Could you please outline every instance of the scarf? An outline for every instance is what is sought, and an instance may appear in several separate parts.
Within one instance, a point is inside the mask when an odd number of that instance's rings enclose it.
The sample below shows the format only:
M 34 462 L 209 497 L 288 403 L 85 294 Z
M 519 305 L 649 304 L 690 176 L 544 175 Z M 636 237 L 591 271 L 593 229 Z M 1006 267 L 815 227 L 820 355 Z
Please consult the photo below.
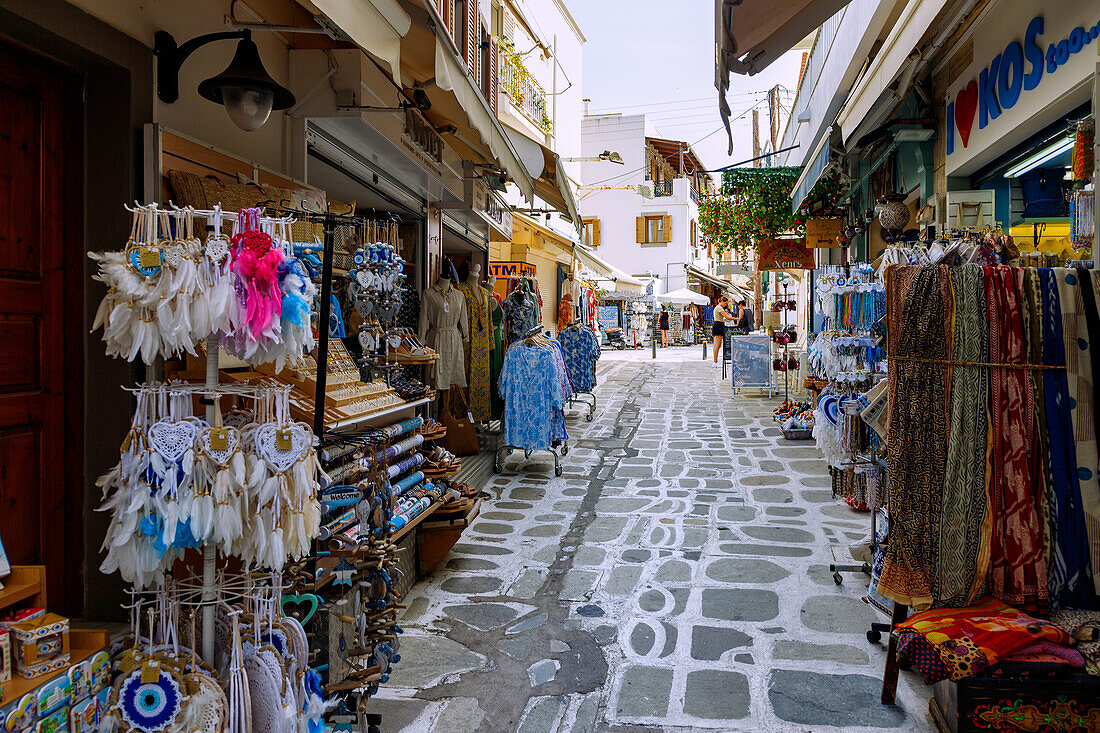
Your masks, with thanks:
M 887 452 L 889 466 L 890 540 L 878 591 L 884 596 L 919 609 L 931 606 L 947 452 L 947 412 L 950 371 L 946 364 L 895 360 L 890 373 L 892 397 Z M 890 320 L 891 353 L 897 356 L 947 360 L 951 353 L 949 324 L 951 320 L 950 281 L 946 266 L 901 269 L 900 278 L 887 280 L 893 307 L 897 313 L 899 298 L 904 300 L 899 320 Z M 909 277 L 908 269 L 916 269 L 907 293 L 901 292 Z
M 955 365 L 953 371 L 950 399 L 950 424 L 939 532 L 939 550 L 937 558 L 934 594 L 938 605 L 965 606 L 977 598 L 989 564 L 989 536 L 982 531 L 991 519 L 989 511 L 987 467 L 990 423 L 988 412 L 989 378 L 986 368 Z M 955 309 L 952 360 L 979 363 L 987 361 L 988 338 L 983 271 L 979 266 L 967 265 L 950 270 Z
M 1051 602 L 1058 607 L 1087 607 L 1091 589 L 1088 585 L 1089 557 L 1081 496 L 1066 371 L 1061 370 L 1043 370 L 1045 408 L 1051 478 L 1047 499 L 1049 519 L 1048 527 L 1052 538 L 1048 564 L 1048 588 Z M 1043 364 L 1066 365 L 1065 343 L 1063 337 L 1063 319 L 1058 290 L 1056 270 L 1040 269 L 1043 322 Z
M 992 427 L 992 496 L 993 526 L 990 571 L 990 592 L 997 598 L 1012 605 L 1032 609 L 1045 605 L 1047 594 L 1046 564 L 1043 556 L 1042 529 L 1033 477 L 1032 454 L 1034 399 L 1028 370 L 990 367 Z M 990 327 L 990 362 L 996 363 L 1026 364 L 1027 352 L 1025 338 L 1023 290 L 1023 271 L 1018 268 L 987 266 L 985 270 L 987 307 Z

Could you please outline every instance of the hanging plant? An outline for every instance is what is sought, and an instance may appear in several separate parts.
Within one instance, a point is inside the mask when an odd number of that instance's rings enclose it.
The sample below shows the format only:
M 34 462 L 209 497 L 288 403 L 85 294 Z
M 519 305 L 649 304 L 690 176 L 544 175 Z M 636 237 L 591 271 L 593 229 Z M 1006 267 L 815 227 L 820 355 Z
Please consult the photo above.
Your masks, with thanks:
M 720 193 L 705 197 L 700 203 L 700 228 L 705 241 L 713 244 L 717 253 L 734 252 L 740 259 L 746 259 L 755 251 L 760 240 L 773 238 L 781 234 L 805 236 L 805 222 L 811 211 L 833 211 L 840 194 L 840 182 L 837 176 L 824 177 L 816 183 L 796 213 L 792 212 L 791 194 L 801 172 L 799 167 L 740 168 L 725 172 Z

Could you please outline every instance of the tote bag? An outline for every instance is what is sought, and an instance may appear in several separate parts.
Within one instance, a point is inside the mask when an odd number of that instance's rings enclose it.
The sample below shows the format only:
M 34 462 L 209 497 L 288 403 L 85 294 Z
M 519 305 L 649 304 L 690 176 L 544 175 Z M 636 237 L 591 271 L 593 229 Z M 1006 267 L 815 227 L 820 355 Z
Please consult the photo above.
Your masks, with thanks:
M 452 387 L 444 397 L 439 421 L 447 428 L 447 433 L 441 441 L 445 449 L 458 456 L 467 456 L 479 454 L 480 449 L 475 427 L 471 419 L 471 415 L 461 388 Z

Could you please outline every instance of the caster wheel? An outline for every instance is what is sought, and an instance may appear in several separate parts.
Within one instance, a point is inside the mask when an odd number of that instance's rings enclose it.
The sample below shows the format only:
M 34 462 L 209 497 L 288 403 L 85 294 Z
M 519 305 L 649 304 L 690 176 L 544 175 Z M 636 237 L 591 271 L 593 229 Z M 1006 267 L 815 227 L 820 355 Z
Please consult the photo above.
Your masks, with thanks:
M 563 473 L 563 471 L 562 467 L 558 466 L 554 469 L 555 476 L 561 477 Z
M 584 419 L 588 422 L 592 422 L 593 420 L 593 415 L 591 414 L 586 414 Z
M 834 572 L 832 577 L 835 584 L 838 585 L 842 585 L 843 581 L 842 575 L 838 572 Z
M 866 632 L 866 637 L 869 642 L 873 644 L 879 643 L 881 639 L 881 635 L 879 631 L 871 629 Z
M 564 456 L 568 454 L 569 450 L 568 446 L 564 444 L 561 451 L 561 455 Z

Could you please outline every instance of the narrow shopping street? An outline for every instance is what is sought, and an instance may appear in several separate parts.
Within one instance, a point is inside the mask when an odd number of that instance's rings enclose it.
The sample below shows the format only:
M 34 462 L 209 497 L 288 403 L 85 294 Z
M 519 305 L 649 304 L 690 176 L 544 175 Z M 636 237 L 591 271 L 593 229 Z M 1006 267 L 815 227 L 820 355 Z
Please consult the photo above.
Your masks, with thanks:
M 855 513 L 831 496 L 826 465 L 812 443 L 787 444 L 772 419 L 769 400 L 729 396 L 729 386 L 695 348 L 663 349 L 655 362 L 648 351 L 606 352 L 599 364 L 598 410 L 591 424 L 570 411 L 570 449 L 561 478 L 554 479 L 548 458 L 514 456 L 488 486 L 481 514 L 441 566 L 410 591 L 403 619 L 402 660 L 371 706 L 383 715 L 383 731 L 688 731 L 930 730 L 924 698 L 917 698 L 903 674 L 896 708 L 878 703 L 884 648 L 868 643 L 864 634 L 877 613 L 859 599 L 866 591 L 866 576 L 849 574 L 838 588 L 826 567 L 833 557 L 850 560 L 846 548 L 868 536 L 868 515 Z

